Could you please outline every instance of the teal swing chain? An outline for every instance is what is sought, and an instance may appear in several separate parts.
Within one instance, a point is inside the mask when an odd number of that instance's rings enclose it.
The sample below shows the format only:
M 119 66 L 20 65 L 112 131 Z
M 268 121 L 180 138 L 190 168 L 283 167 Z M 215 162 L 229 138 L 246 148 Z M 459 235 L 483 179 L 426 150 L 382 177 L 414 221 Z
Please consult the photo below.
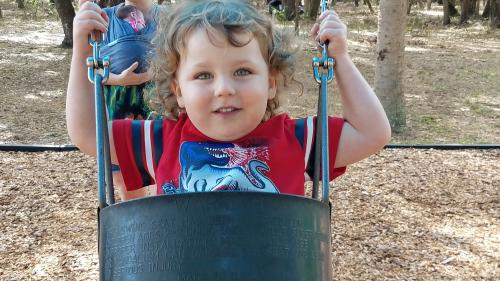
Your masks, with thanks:
M 104 98 L 103 84 L 109 78 L 110 60 L 108 56 L 100 57 L 100 51 L 101 45 L 104 40 L 104 34 L 97 31 L 95 35 L 89 36 L 89 43 L 92 47 L 92 56 L 88 57 L 86 61 L 88 69 L 88 79 L 94 84 L 95 102 L 96 130 L 96 141 L 98 176 L 98 196 L 100 209 L 115 203 L 114 198 L 113 181 L 111 171 L 111 164 L 108 132 L 106 110 Z
M 333 58 L 328 57 L 328 41 L 320 44 L 322 57 L 313 57 L 312 63 L 314 78 L 319 85 L 318 113 L 316 120 L 315 151 L 314 171 L 312 195 L 313 198 L 318 198 L 318 193 L 320 177 L 321 175 L 322 189 L 322 203 L 329 204 L 329 169 L 328 124 L 328 83 L 334 78 L 334 71 L 333 69 L 335 62 Z M 327 5 L 326 0 L 321 0 L 321 12 L 324 13 L 327 9 Z

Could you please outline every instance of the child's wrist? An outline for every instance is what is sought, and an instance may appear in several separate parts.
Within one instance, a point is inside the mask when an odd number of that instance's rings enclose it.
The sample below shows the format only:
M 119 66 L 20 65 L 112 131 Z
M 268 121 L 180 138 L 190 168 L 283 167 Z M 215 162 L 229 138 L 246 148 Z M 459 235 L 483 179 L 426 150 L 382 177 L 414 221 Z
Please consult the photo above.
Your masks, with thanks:
M 74 41 L 73 48 L 73 58 L 78 57 L 85 57 L 85 58 L 91 55 L 92 53 L 92 49 L 90 45 L 89 45 L 87 41 L 83 42 L 78 42 Z
M 350 60 L 350 56 L 349 56 L 348 52 L 343 52 L 345 53 L 337 54 L 332 58 L 335 60 L 335 64 L 339 63 L 337 62 L 347 61 L 345 60 Z

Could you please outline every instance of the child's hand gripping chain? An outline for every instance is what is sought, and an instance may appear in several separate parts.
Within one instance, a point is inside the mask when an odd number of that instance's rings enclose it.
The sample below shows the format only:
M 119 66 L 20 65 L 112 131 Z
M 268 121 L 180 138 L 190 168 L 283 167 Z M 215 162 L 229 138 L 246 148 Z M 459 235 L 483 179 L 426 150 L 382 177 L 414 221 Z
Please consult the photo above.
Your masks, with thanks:
M 348 53 L 347 40 L 347 27 L 340 19 L 336 12 L 328 10 L 321 14 L 316 22 L 311 29 L 310 34 L 314 41 L 320 44 L 328 42 L 328 56 L 335 60 L 335 75 L 340 94 L 343 107 L 343 116 L 346 121 L 343 128 L 338 150 L 336 164 L 343 165 L 354 163 L 361 160 L 378 151 L 390 138 L 390 126 L 384 110 L 377 97 L 367 82 L 352 61 Z

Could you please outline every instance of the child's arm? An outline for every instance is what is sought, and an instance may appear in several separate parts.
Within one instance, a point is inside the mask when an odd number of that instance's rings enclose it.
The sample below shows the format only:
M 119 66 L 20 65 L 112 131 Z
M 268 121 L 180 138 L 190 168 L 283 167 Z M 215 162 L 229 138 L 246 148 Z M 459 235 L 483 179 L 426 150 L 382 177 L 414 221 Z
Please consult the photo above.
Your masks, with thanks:
M 134 62 L 132 65 L 119 74 L 110 73 L 108 80 L 104 83 L 107 85 L 118 85 L 122 86 L 139 85 L 151 80 L 152 78 L 152 73 L 149 71 L 141 73 L 135 73 L 134 70 L 139 66 L 139 62 Z
M 108 24 L 108 18 L 105 12 L 98 7 L 100 6 L 86 0 L 80 0 L 80 8 L 74 19 L 73 26 L 73 52 L 68 85 L 66 105 L 66 117 L 68 133 L 73 143 L 81 150 L 85 153 L 94 156 L 96 155 L 95 117 L 94 104 L 94 93 L 93 86 L 87 78 L 87 73 L 86 58 L 92 55 L 92 50 L 88 42 L 89 35 L 95 31 L 106 32 Z M 110 141 L 112 162 L 116 163 L 116 158 L 112 141 Z
M 353 63 L 347 51 L 346 27 L 340 20 L 335 12 L 331 11 L 327 11 L 321 15 L 311 31 L 316 41 L 322 42 L 329 41 L 329 46 L 328 50 L 329 56 L 335 58 L 335 75 L 337 83 L 339 87 L 343 110 L 343 114 L 346 121 L 343 128 L 337 153 L 335 164 L 336 167 L 342 167 L 359 161 L 379 151 L 390 140 L 391 132 L 390 126 L 384 110 L 377 97 L 367 82 Z

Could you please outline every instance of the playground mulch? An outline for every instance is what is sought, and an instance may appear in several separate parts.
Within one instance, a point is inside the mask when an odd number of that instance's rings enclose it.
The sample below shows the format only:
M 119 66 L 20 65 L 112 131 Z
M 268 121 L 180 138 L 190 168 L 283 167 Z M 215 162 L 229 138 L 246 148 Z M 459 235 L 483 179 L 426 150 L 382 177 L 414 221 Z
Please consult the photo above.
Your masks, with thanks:
M 372 157 L 349 167 L 347 174 L 335 181 L 331 197 L 334 206 L 332 223 L 333 265 L 335 280 L 498 280 L 500 217 L 498 189 L 500 185 L 500 150 L 478 151 L 399 150 L 387 149 Z M 13 153 L 1 152 L 0 157 L 0 230 L 0 280 L 96 280 L 98 275 L 95 160 L 78 152 Z

